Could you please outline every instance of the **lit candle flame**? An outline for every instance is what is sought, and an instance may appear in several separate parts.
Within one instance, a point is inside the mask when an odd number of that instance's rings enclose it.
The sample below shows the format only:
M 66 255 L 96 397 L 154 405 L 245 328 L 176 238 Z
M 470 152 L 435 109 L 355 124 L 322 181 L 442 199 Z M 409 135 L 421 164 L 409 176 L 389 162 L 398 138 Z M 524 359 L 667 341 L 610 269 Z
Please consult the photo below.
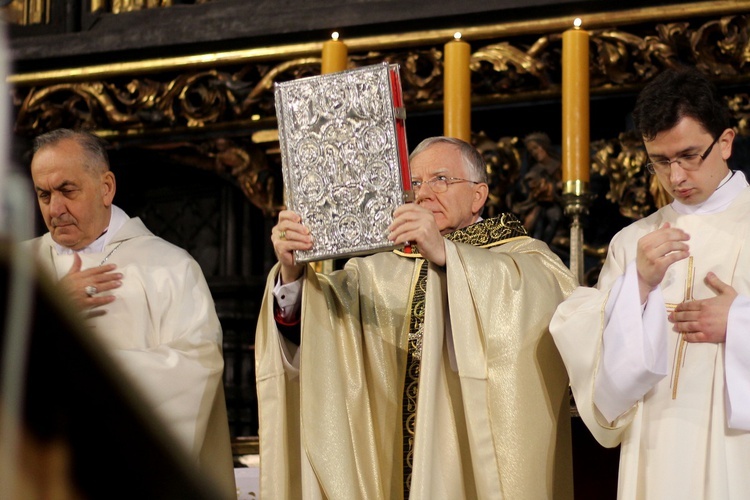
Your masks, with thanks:
M 339 39 L 339 32 L 335 31 L 331 33 L 331 39 L 323 43 L 321 58 L 321 74 L 335 73 L 347 69 L 348 53 L 348 49 L 345 43 Z
M 574 23 L 573 23 L 575 28 L 580 28 L 582 25 L 582 20 L 579 18 L 575 18 Z
M 461 38 L 461 32 L 455 32 L 453 40 L 448 41 L 444 46 L 444 135 L 462 139 L 468 142 L 471 140 L 471 73 L 470 69 L 471 51 L 470 45 Z

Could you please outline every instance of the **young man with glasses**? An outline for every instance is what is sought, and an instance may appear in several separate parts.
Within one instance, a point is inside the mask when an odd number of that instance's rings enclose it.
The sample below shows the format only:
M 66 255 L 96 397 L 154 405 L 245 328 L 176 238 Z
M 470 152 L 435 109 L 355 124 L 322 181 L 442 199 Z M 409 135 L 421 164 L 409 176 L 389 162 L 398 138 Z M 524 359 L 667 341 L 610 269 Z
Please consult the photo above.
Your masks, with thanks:
M 389 237 L 398 244 L 411 243 L 413 253 L 389 252 L 350 260 L 344 269 L 328 275 L 316 274 L 312 268 L 294 264 L 291 251 L 310 248 L 313 237 L 294 212 L 282 211 L 271 236 L 279 263 L 270 273 L 255 343 L 260 417 L 261 498 L 412 498 L 573 498 L 567 377 L 547 327 L 556 306 L 574 287 L 572 275 L 544 243 L 528 237 L 519 221 L 509 214 L 483 221 L 480 216 L 488 193 L 484 159 L 469 143 L 440 136 L 426 140 L 410 156 L 415 201 L 397 208 Z
M 676 498 L 685 499 L 744 498 L 750 490 L 750 323 L 750 189 L 743 173 L 731 171 L 727 164 L 735 134 L 730 126 L 728 111 L 713 85 L 696 70 L 668 70 L 647 85 L 639 96 L 633 117 L 649 157 L 648 168 L 674 200 L 668 206 L 620 231 L 613 239 L 596 288 L 579 288 L 558 309 L 550 327 L 568 369 L 577 406 L 587 426 L 601 444 L 611 447 L 621 444 L 618 498 Z

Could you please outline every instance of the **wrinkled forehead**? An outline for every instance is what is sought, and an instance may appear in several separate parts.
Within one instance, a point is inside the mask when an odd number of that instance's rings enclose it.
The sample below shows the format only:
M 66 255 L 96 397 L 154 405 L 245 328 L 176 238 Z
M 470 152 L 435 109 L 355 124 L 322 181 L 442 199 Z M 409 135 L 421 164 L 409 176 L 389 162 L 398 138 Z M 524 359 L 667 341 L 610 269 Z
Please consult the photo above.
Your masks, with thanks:
M 76 156 L 59 156 L 55 155 L 45 156 L 45 150 L 40 150 L 32 161 L 31 168 L 31 178 L 36 189 L 53 190 L 74 187 L 88 189 L 98 185 L 103 177 L 96 171 L 87 167 Z
M 466 169 L 464 165 L 463 159 L 458 148 L 450 144 L 441 143 L 437 143 L 412 158 L 410 164 L 412 178 L 423 179 L 429 179 L 438 175 L 444 175 L 450 177 L 458 177 L 462 178 L 466 176 Z

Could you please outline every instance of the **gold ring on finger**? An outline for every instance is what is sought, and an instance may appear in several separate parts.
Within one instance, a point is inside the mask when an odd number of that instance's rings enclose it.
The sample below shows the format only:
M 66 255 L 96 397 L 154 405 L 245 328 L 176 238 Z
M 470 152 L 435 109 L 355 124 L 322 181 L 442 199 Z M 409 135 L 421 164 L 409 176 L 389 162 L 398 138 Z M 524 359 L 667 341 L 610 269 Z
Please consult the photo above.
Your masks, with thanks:
M 286 239 L 286 231 L 284 230 L 282 230 L 279 235 L 279 238 L 283 240 L 284 239 Z

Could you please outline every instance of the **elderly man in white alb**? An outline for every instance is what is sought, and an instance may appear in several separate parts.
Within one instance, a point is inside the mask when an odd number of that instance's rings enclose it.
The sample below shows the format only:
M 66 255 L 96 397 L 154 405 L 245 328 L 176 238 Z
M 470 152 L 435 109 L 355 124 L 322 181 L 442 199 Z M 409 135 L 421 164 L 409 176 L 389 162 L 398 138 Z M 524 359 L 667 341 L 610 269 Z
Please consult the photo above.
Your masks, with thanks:
M 228 498 L 235 497 L 233 469 L 222 381 L 223 361 L 221 349 L 222 332 L 208 287 L 198 264 L 183 250 L 153 235 L 138 218 L 130 218 L 112 203 L 116 188 L 114 173 L 110 171 L 106 151 L 98 138 L 86 132 L 59 129 L 40 136 L 35 140 L 31 171 L 40 209 L 49 232 L 29 243 L 40 261 L 59 280 L 60 288 L 83 313 L 92 332 L 137 387 L 171 433 Z
M 730 171 L 727 164 L 735 134 L 730 127 L 726 106 L 708 80 L 695 70 L 667 71 L 643 88 L 636 105 L 634 119 L 650 158 L 648 167 L 673 199 L 671 204 L 625 228 L 613 238 L 596 288 L 579 288 L 558 308 L 550 328 L 568 369 L 578 409 L 589 429 L 601 444 L 610 447 L 621 444 L 618 499 L 746 499 L 750 490 L 750 237 L 750 189 L 743 173 Z
M 428 139 L 417 147 L 410 158 L 416 202 L 397 208 L 389 237 L 397 244 L 412 242 L 413 253 L 389 252 L 350 260 L 344 269 L 325 276 L 294 262 L 292 250 L 310 249 L 313 237 L 294 212 L 282 211 L 271 235 L 279 263 L 270 273 L 256 337 L 256 376 L 260 406 L 261 498 L 283 499 L 380 499 L 497 498 L 532 499 L 573 497 L 568 392 L 564 368 L 548 332 L 548 322 L 557 304 L 574 288 L 574 278 L 544 243 L 528 237 L 519 221 L 509 214 L 483 221 L 480 216 L 488 193 L 484 160 L 471 145 L 459 140 L 440 137 Z

